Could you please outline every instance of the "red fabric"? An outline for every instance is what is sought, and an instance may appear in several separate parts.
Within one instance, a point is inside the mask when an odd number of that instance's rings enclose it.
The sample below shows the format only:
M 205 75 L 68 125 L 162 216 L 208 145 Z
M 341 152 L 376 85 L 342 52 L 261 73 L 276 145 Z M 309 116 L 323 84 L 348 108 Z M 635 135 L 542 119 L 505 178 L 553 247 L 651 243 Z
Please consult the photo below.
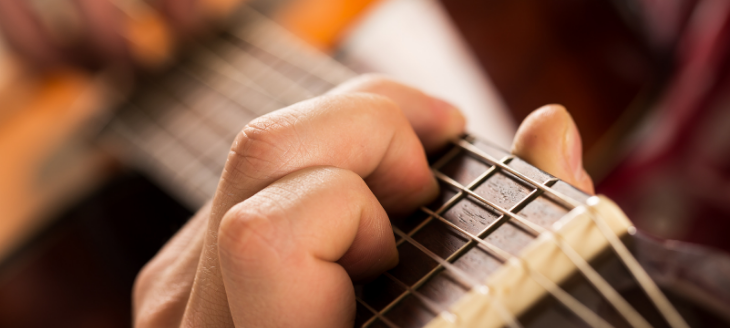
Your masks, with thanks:
M 730 2 L 723 0 L 706 0 L 698 3 L 678 44 L 678 66 L 675 74 L 653 111 L 653 115 L 638 142 L 622 164 L 599 185 L 597 190 L 615 200 L 642 231 L 656 236 L 713 246 L 730 252 Z

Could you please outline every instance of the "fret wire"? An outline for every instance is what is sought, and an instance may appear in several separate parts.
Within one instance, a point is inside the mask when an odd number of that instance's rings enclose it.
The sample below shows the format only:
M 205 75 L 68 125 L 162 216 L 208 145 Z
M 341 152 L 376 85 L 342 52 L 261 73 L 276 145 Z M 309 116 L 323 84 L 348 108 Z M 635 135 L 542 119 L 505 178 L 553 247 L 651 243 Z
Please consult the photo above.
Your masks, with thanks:
M 496 173 L 498 168 L 493 165 L 467 186 L 468 189 L 474 188 L 479 185 L 485 181 L 494 174 Z M 453 196 L 438 209 L 437 209 L 436 213 L 442 213 L 446 211 L 456 204 L 459 201 L 465 197 L 465 193 L 459 190 L 456 195 Z M 412 236 L 419 231 L 432 220 L 432 217 L 427 217 L 424 221 L 412 229 L 407 235 Z M 506 156 L 508 157 L 503 158 L 503 161 L 509 161 L 513 158 L 510 156 Z M 402 239 L 395 244 L 398 246 L 404 242 Z
M 597 198 L 589 198 L 587 208 L 591 215 L 589 215 L 593 221 L 609 242 L 621 260 L 662 315 L 670 326 L 674 328 L 689 328 L 689 326 L 673 305 L 669 301 L 653 280 L 649 276 L 626 247 L 611 230 L 598 212 L 590 206 Z
M 484 250 L 491 254 L 502 263 L 506 263 L 508 260 L 513 259 L 520 262 L 522 267 L 530 273 L 530 277 L 563 305 L 580 318 L 593 327 L 613 327 L 599 317 L 556 284 L 551 281 L 539 272 L 532 269 L 524 260 L 514 256 L 496 246 L 465 230 L 439 215 L 434 213 L 427 209 L 422 207 L 421 209 L 431 213 L 439 220 L 467 236 L 473 241 L 477 242 Z
M 482 183 L 497 172 L 498 167 L 493 165 L 468 185 L 468 188 L 474 188 Z M 438 209 L 437 209 L 436 213 L 441 213 L 448 210 L 465 196 L 464 192 L 460 191 L 451 198 Z M 441 266 L 439 265 L 431 270 L 414 284 L 412 288 L 418 288 L 435 274 L 441 270 Z M 467 243 L 450 255 L 447 260 L 455 260 L 468 250 L 471 245 Z M 409 294 L 405 291 L 380 311 L 386 312 L 399 303 L 404 298 Z M 422 222 L 408 233 L 409 236 L 412 236 L 431 221 L 433 217 L 429 216 Z M 490 227 L 494 227 L 500 220 L 504 218 L 502 214 L 498 219 L 485 229 L 482 233 L 487 233 L 497 228 L 490 229 Z M 512 160 L 514 156 L 506 156 L 501 160 L 506 163 Z M 397 242 L 396 246 L 400 246 L 406 239 L 402 239 Z M 520 203 L 514 206 L 517 207 Z
M 582 205 L 581 203 L 574 200 L 551 188 L 542 186 L 540 183 L 531 178 L 530 178 L 509 166 L 501 163 L 472 144 L 462 139 L 451 141 L 456 145 L 468 151 L 486 161 L 490 164 L 499 166 L 502 169 L 518 177 L 534 187 L 539 188 L 546 194 L 557 199 L 552 199 L 560 204 L 560 205 L 569 210 Z
M 474 246 L 474 242 L 471 240 L 462 246 L 445 259 L 450 263 L 455 261 Z M 498 228 L 505 220 L 506 216 L 503 214 L 496 220 L 479 232 L 478 237 L 483 238 Z M 414 284 L 414 288 L 418 288 L 439 271 L 441 265 L 438 265 L 418 281 Z M 511 211 L 519 208 L 523 205 L 532 200 L 529 194 L 528 197 L 526 197 L 512 207 Z M 432 212 L 435 214 L 440 216 L 439 212 Z
M 372 318 L 377 318 L 379 319 L 387 325 L 392 328 L 399 328 L 399 326 L 393 323 L 388 319 L 361 299 L 360 298 L 356 296 L 356 301 L 365 307 L 374 314 L 374 317 L 372 317 L 369 321 L 362 325 L 362 327 L 367 327 L 371 321 L 375 322 Z
M 680 314 L 637 261 L 597 212 L 589 207 L 589 216 L 596 225 L 601 233 L 608 241 L 611 247 L 653 303 L 670 326 L 674 328 L 685 328 L 689 327 Z M 473 153 L 489 163 L 497 165 L 538 188 L 544 189 L 545 194 L 553 196 L 552 200 L 558 200 L 559 204 L 570 210 L 582 204 L 551 188 L 540 187 L 539 183 L 510 167 L 505 165 L 501 165 L 493 158 L 465 140 L 457 140 L 453 142 L 460 147 Z M 640 317 L 636 311 L 619 295 L 620 298 L 613 298 L 612 306 L 621 312 L 620 307 L 624 310 L 631 309 L 621 314 L 633 325 L 642 326 L 643 317 L 639 320 L 635 316 L 631 316 L 629 312 L 634 312 Z M 626 303 L 627 306 L 620 305 L 616 307 L 620 303 Z M 626 318 L 627 314 L 634 319 Z
M 491 207 L 502 214 L 507 216 L 514 220 L 522 226 L 519 226 L 536 238 L 542 232 L 546 230 L 538 225 L 523 218 L 518 215 L 511 212 L 477 194 L 473 191 L 463 186 L 458 182 L 438 171 L 433 171 L 436 178 L 450 185 L 460 191 L 462 191 L 483 203 Z
M 440 215 L 435 213 L 429 209 L 421 206 L 420 210 L 434 217 L 443 223 L 449 226 L 466 235 L 475 241 L 481 243 L 482 239 L 472 234 L 448 220 L 444 218 Z M 485 250 L 496 259 L 501 263 L 505 263 L 512 256 L 507 252 L 491 244 L 491 243 L 486 242 L 482 244 L 487 248 Z
M 404 288 L 412 295 L 419 299 L 420 302 L 430 310 L 433 314 L 438 315 L 442 313 L 445 313 L 450 316 L 456 316 L 446 308 L 442 306 L 431 300 L 418 291 L 414 289 L 410 286 L 403 282 L 399 279 L 386 271 L 382 274 L 395 282 L 399 285 Z
M 476 290 L 486 296 L 489 296 L 489 287 L 481 283 L 464 271 L 455 266 L 447 260 L 443 259 L 431 251 L 425 246 L 416 241 L 396 227 L 393 227 L 393 231 L 402 238 L 407 240 L 412 245 L 419 249 L 423 253 L 430 257 L 449 272 L 455 274 L 461 279 L 468 281 L 472 289 Z M 491 296 L 490 298 L 497 309 L 497 312 L 501 315 L 505 315 L 507 316 L 502 318 L 507 324 L 513 327 L 521 327 L 521 326 L 514 317 L 504 306 L 499 300 Z
M 560 236 L 550 229 L 546 229 L 527 220 L 516 214 L 515 214 L 484 198 L 463 186 L 449 177 L 436 170 L 434 173 L 438 179 L 443 181 L 454 187 L 467 193 L 471 196 L 520 223 L 527 227 L 529 233 L 536 237 L 542 233 L 547 233 L 556 243 L 559 248 L 587 279 L 593 286 L 619 313 L 630 325 L 636 328 L 647 328 L 652 326 L 599 274 L 569 245 Z M 543 190 L 550 187 L 540 184 L 543 188 L 536 188 L 536 190 Z

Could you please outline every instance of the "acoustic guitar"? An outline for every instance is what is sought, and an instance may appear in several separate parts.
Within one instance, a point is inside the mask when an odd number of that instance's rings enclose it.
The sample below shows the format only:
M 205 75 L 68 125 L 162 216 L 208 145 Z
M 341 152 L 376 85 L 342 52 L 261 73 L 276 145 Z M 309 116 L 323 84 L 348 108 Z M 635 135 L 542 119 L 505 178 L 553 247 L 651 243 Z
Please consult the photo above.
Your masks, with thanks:
M 641 235 L 616 205 L 605 197 L 588 195 L 491 144 L 466 135 L 429 160 L 442 189 L 437 200 L 408 217 L 391 220 L 401 263 L 376 279 L 356 286 L 357 305 L 356 326 L 361 327 L 719 327 L 730 326 L 730 257 L 698 246 L 654 240 Z M 196 47 L 165 75 L 145 80 L 137 93 L 124 102 L 101 134 L 101 143 L 155 180 L 190 208 L 197 208 L 213 195 L 233 137 L 252 118 L 323 93 L 355 74 L 329 57 L 312 49 L 252 9 L 243 8 L 237 21 L 246 22 Z

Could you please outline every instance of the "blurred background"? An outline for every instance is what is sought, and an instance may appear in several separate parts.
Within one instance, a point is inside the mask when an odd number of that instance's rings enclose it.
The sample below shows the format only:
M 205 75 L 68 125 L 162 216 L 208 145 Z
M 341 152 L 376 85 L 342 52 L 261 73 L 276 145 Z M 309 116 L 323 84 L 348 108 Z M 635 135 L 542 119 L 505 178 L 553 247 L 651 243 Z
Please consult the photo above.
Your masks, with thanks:
M 136 273 L 214 191 L 232 137 L 246 122 L 269 111 L 317 95 L 360 72 L 382 72 L 455 103 L 467 114 L 469 132 L 507 148 L 518 123 L 531 111 L 547 103 L 562 103 L 571 112 L 582 134 L 586 168 L 596 183 L 597 191 L 614 199 L 642 231 L 655 237 L 687 241 L 730 252 L 730 130 L 730 2 L 723 0 L 276 0 L 239 3 L 235 0 L 136 1 L 132 0 L 0 1 L 0 312 L 0 327 L 130 327 L 130 293 Z

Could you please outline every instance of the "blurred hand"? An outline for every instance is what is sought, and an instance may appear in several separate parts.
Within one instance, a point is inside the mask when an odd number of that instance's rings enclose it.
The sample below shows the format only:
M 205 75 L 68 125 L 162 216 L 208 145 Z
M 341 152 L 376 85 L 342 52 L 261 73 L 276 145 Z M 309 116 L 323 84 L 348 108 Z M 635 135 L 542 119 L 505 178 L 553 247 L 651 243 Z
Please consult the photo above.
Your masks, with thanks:
M 354 281 L 371 278 L 394 266 L 398 256 L 388 217 L 407 214 L 438 195 L 438 186 L 428 167 L 426 152 L 436 150 L 463 132 L 464 118 L 455 107 L 412 88 L 376 76 L 365 76 L 346 83 L 326 95 L 285 108 L 257 119 L 245 126 L 234 141 L 215 196 L 159 253 L 139 274 L 134 291 L 134 319 L 136 327 L 352 327 L 355 311 Z M 561 178 L 591 192 L 591 180 L 585 180 L 580 167 L 580 140 L 571 118 L 561 106 L 549 106 L 536 111 L 525 122 L 516 136 L 514 151 Z
M 134 63 L 141 66 L 154 67 L 167 61 L 176 43 L 207 30 L 213 22 L 222 18 L 238 4 L 241 0 L 159 0 L 155 1 L 135 0 L 0 0 L 0 31 L 9 44 L 27 61 L 33 66 L 40 67 L 74 64 L 95 67 L 106 65 Z

